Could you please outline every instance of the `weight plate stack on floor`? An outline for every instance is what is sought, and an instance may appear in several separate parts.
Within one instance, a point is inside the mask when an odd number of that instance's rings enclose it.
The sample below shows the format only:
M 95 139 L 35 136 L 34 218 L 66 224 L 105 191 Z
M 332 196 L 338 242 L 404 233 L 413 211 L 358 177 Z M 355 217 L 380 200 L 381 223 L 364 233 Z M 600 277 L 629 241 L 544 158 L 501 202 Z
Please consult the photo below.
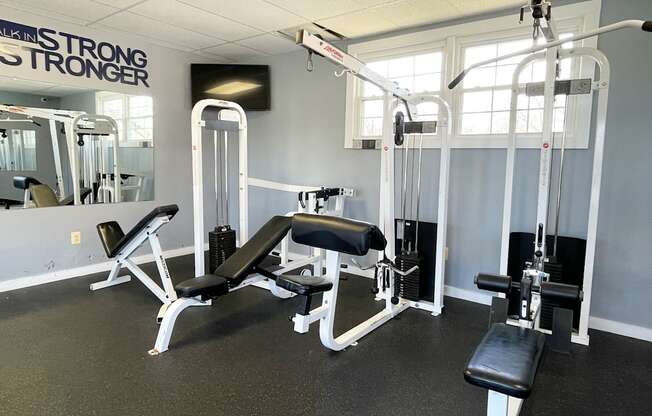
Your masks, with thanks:
M 209 265 L 211 273 L 215 271 L 223 262 L 235 252 L 236 248 L 236 240 L 235 231 L 228 225 L 215 227 L 214 231 L 209 232 Z
M 405 276 L 395 273 L 395 277 L 396 295 L 401 298 L 416 301 L 420 300 L 420 268 L 419 268 Z M 416 266 L 420 266 L 420 257 L 416 254 L 403 254 L 396 256 L 395 263 L 396 267 L 403 272 L 405 272 Z

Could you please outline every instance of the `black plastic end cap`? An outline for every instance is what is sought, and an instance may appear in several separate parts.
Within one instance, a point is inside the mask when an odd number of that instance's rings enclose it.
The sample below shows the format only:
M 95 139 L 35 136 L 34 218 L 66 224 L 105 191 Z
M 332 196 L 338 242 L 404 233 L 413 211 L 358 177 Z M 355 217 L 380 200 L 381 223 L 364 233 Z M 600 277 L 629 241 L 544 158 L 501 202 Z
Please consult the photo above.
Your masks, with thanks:
M 645 21 L 642 26 L 642 30 L 648 32 L 652 32 L 652 21 Z
M 466 75 L 466 71 L 467 70 L 463 71 L 452 81 L 448 84 L 448 88 L 452 90 L 453 89 L 463 80 Z

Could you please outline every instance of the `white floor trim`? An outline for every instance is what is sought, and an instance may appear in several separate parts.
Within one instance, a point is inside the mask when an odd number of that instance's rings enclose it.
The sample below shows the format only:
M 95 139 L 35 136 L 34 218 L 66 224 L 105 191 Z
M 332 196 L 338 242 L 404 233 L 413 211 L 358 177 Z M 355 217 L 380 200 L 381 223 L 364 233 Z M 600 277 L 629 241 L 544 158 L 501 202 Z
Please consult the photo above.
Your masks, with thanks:
M 605 319 L 594 317 L 590 317 L 589 322 L 589 327 L 593 329 L 599 330 L 612 333 L 623 336 L 652 342 L 652 329 Z
M 445 285 L 444 295 L 447 296 L 459 299 L 487 305 L 491 304 L 492 295 L 478 291 L 459 288 L 451 286 Z
M 39 275 L 22 277 L 2 282 L 0 282 L 0 293 L 4 292 L 68 279 L 106 271 L 108 272 L 113 264 L 113 261 L 105 261 L 107 262 L 98 263 L 80 267 L 55 271 Z M 194 248 L 191 246 L 165 251 L 163 253 L 166 259 L 191 254 L 194 252 Z M 131 258 L 137 264 L 153 262 L 154 258 L 152 253 L 142 255 Z

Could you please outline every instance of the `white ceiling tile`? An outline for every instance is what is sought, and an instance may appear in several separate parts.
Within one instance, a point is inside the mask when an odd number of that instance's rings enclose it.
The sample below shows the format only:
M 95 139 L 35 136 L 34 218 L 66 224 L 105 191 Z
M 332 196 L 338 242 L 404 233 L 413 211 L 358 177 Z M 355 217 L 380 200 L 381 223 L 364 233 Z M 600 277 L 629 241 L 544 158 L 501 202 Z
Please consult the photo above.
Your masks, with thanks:
M 405 0 L 400 3 L 388 4 L 379 7 L 375 9 L 391 22 L 395 23 L 398 27 L 403 28 L 437 22 L 461 17 L 463 13 L 457 8 L 452 6 L 447 0 Z
M 116 29 L 143 36 L 150 39 L 163 41 L 179 48 L 186 48 L 190 50 L 198 49 L 216 45 L 223 42 L 212 37 L 157 21 L 129 12 L 120 12 L 105 19 L 96 25 L 112 29 Z
M 351 38 L 369 35 L 398 29 L 399 27 L 380 12 L 376 8 L 372 8 L 331 18 L 319 20 L 317 23 L 345 36 Z
M 236 43 L 271 55 L 285 53 L 301 49 L 294 42 L 276 35 L 270 34 L 265 34 L 237 42 Z
M 91 0 L 94 1 L 94 2 L 112 6 L 120 9 L 124 9 L 132 6 L 141 2 L 143 1 L 141 0 Z
M 1 3 L 21 10 L 30 11 L 34 10 L 46 15 L 50 12 L 67 17 L 78 23 L 87 23 L 95 21 L 104 17 L 118 10 L 117 8 L 103 4 L 96 3 L 90 0 L 29 0 L 29 2 L 25 1 L 4 1 Z
M 481 13 L 485 13 L 498 10 L 510 8 L 514 8 L 514 14 L 518 13 L 518 9 L 525 3 L 521 0 L 446 0 L 452 5 L 466 15 L 469 15 Z
M 265 32 L 275 31 L 305 23 L 306 19 L 262 0 L 178 0 L 182 3 L 188 4 L 219 15 L 238 22 L 257 28 Z
M 131 12 L 199 33 L 227 41 L 239 40 L 261 34 L 261 31 L 252 28 L 216 15 L 186 4 L 177 2 L 176 0 L 149 0 L 134 7 L 129 10 Z
M 236 61 L 240 61 L 246 59 L 266 55 L 261 52 L 236 44 L 231 43 L 205 49 L 201 51 L 203 52 L 211 53 L 229 60 Z
M 316 1 L 296 0 L 265 0 L 269 3 L 276 5 L 308 19 L 313 20 L 317 20 L 353 12 L 366 8 L 354 0 L 320 0 Z

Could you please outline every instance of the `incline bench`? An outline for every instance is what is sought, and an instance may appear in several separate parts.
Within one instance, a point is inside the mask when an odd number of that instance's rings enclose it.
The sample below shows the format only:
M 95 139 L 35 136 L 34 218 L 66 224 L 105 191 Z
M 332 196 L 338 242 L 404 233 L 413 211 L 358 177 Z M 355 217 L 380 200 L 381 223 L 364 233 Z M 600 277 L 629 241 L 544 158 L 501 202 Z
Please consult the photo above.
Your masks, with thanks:
M 126 234 L 116 221 L 105 222 L 97 225 L 99 236 L 108 258 L 115 260 L 107 279 L 90 285 L 89 289 L 93 291 L 131 281 L 131 276 L 118 276 L 119 271 L 124 265 L 163 303 L 156 320 L 160 321 L 165 311 L 170 304 L 177 299 L 167 266 L 157 234 L 158 230 L 175 216 L 179 209 L 177 205 L 167 205 L 155 208 L 142 219 Z M 129 258 L 145 241 L 149 241 L 162 283 L 162 288 Z
M 535 330 L 501 323 L 495 323 L 480 343 L 467 365 L 464 374 L 466 381 L 477 386 L 488 389 L 487 416 L 514 416 L 519 414 L 524 399 L 530 396 L 539 364 L 545 344 L 545 334 Z
M 47 207 L 65 206 L 74 204 L 74 195 L 71 194 L 60 200 L 50 186 L 41 183 L 35 178 L 23 176 L 14 176 L 13 181 L 14 187 L 24 191 L 24 200 L 23 204 L 24 208 L 29 208 L 29 203 L 30 199 L 34 201 L 34 205 L 38 208 Z M 80 188 L 80 201 L 84 201 L 91 193 L 91 189 L 87 188 Z
M 148 352 L 153 356 L 168 350 L 170 340 L 176 319 L 182 311 L 192 306 L 210 305 L 211 300 L 266 279 L 276 282 L 278 275 L 258 266 L 283 239 L 291 228 L 292 217 L 274 216 L 263 227 L 211 274 L 193 278 L 182 282 L 175 286 L 176 293 L 179 297 L 166 310 L 162 320 L 154 348 Z M 285 294 L 279 289 L 275 289 L 275 283 L 273 293 L 280 297 L 291 297 L 290 293 Z M 252 273 L 257 275 L 249 277 Z

